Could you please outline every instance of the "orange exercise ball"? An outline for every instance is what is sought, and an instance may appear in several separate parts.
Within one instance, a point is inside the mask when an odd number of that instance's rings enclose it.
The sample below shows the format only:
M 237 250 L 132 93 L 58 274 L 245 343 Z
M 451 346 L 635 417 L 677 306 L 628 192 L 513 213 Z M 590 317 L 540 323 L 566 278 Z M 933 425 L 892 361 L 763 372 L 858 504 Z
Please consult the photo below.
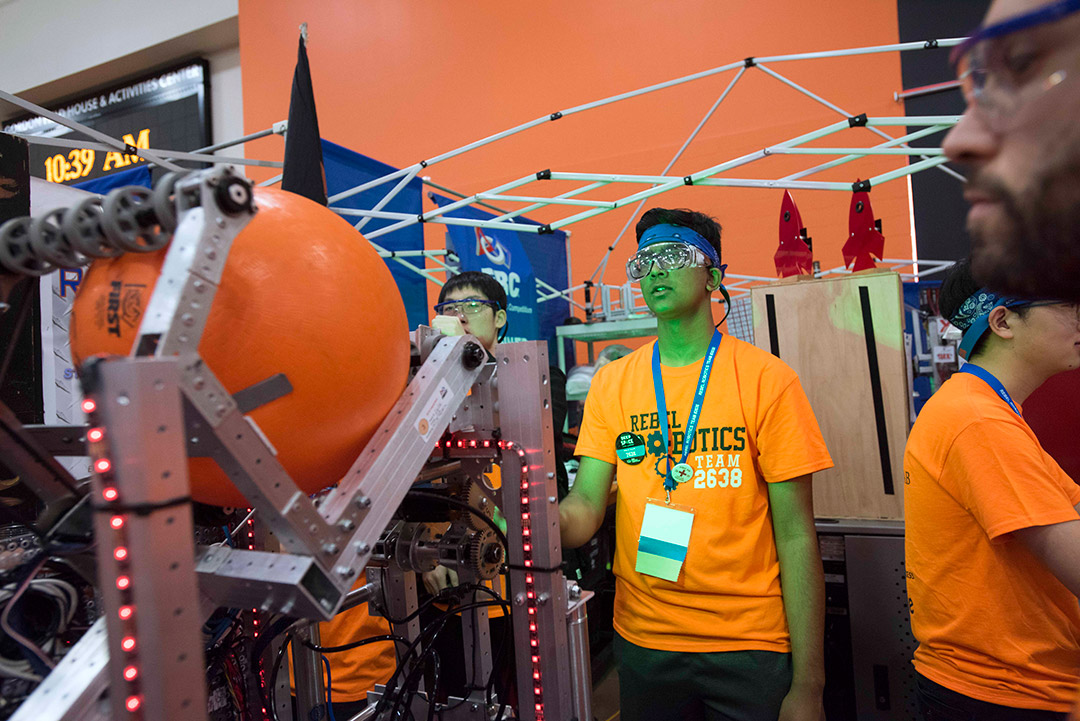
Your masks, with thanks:
M 299 195 L 275 189 L 255 189 L 258 213 L 233 242 L 199 347 L 200 355 L 231 394 L 284 372 L 294 391 L 253 410 L 250 414 L 278 452 L 278 459 L 303 491 L 312 493 L 337 482 L 347 471 L 402 392 L 407 380 L 410 346 L 405 308 L 391 273 L 377 253 L 350 224 L 330 210 Z M 72 309 L 71 350 L 76 364 L 96 353 L 128 355 L 166 255 L 164 250 L 153 253 L 130 253 L 94 262 L 81 283 Z M 199 502 L 223 506 L 245 506 L 249 504 L 213 460 L 196 458 L 190 461 L 192 497 Z

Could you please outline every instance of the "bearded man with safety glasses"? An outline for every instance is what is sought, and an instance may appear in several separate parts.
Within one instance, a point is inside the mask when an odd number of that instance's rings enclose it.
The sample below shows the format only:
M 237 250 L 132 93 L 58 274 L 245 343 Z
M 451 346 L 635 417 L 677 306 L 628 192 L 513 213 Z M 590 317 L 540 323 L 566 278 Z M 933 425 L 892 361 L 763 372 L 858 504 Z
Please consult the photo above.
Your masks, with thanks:
M 971 205 L 966 223 L 973 239 L 972 268 L 976 279 L 985 286 L 1010 295 L 1080 301 L 1080 15 L 1080 0 L 996 0 L 990 7 L 983 27 L 955 49 L 952 57 L 969 106 L 942 145 L 948 157 L 969 167 L 965 197 Z
M 822 718 L 824 585 L 812 510 L 811 474 L 833 466 L 814 416 L 795 372 L 775 356 L 716 330 L 711 295 L 723 290 L 719 224 L 700 212 L 652 208 L 637 224 L 638 250 L 626 266 L 629 279 L 639 283 L 647 306 L 658 317 L 658 340 L 598 370 L 589 389 L 577 449 L 582 460 L 571 492 L 559 507 L 563 546 L 576 547 L 590 539 L 603 519 L 613 479 L 617 478 L 614 639 L 620 678 L 620 710 L 623 721 L 740 719 L 747 721 L 818 721 Z

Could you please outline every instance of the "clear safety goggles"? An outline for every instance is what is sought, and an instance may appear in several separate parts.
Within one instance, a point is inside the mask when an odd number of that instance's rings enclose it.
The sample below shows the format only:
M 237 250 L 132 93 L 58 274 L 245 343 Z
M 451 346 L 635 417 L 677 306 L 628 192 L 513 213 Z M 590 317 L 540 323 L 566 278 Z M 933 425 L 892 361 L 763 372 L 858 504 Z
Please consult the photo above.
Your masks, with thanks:
M 967 102 L 995 130 L 1005 129 L 1014 114 L 1023 106 L 1045 92 L 1061 84 L 1071 75 L 1080 75 L 1080 43 L 1073 41 L 1070 56 L 1047 60 L 1049 53 L 1043 33 L 1046 25 L 1060 21 L 1080 10 L 1080 0 L 1059 0 L 1053 3 L 982 28 L 954 50 L 951 58 Z
M 654 264 L 661 270 L 670 271 L 688 267 L 711 267 L 711 260 L 699 249 L 687 244 L 678 242 L 653 244 L 641 250 L 631 257 L 627 263 L 626 270 L 628 278 L 634 282 L 639 281 L 650 273 Z
M 434 307 L 435 312 L 440 315 L 476 316 L 486 308 L 490 307 L 494 311 L 498 309 L 498 303 L 494 301 L 483 299 L 462 299 L 460 300 L 448 301 L 436 304 Z

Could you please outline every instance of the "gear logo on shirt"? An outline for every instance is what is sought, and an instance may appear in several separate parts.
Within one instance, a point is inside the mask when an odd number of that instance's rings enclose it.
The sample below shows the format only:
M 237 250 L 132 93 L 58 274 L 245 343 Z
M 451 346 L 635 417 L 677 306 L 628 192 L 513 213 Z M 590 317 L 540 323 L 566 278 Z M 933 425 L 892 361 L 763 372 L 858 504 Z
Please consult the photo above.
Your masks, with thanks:
M 650 454 L 656 456 L 662 456 L 665 450 L 664 445 L 663 433 L 659 431 L 654 431 L 648 435 L 648 449 Z

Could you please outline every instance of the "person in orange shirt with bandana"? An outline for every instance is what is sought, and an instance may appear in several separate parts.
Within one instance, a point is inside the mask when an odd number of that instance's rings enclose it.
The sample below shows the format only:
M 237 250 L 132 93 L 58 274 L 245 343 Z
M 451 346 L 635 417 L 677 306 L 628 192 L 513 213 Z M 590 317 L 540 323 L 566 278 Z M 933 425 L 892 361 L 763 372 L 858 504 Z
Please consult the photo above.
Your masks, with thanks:
M 912 429 L 905 452 L 906 573 L 913 634 L 919 643 L 914 655 L 920 710 L 927 721 L 974 719 L 982 721 L 1065 720 L 1080 690 L 1080 490 L 1043 448 L 1022 416 L 1022 402 L 1055 373 L 1080 367 L 1080 305 L 1051 301 L 1033 301 L 999 296 L 977 285 L 966 263 L 960 263 L 942 284 L 941 313 L 964 332 L 959 354 L 969 361 L 927 401 Z
M 711 295 L 723 290 L 719 223 L 701 212 L 653 208 L 637 224 L 638 250 L 626 266 L 629 279 L 639 282 L 644 299 L 658 319 L 658 340 L 599 369 L 591 382 L 576 452 L 582 458 L 574 485 L 559 509 L 563 545 L 574 548 L 587 541 L 601 524 L 613 480 L 617 477 L 614 623 L 622 721 L 663 720 L 816 721 L 822 718 L 824 586 L 812 508 L 811 474 L 833 466 L 815 418 L 795 372 L 775 356 L 716 330 Z

